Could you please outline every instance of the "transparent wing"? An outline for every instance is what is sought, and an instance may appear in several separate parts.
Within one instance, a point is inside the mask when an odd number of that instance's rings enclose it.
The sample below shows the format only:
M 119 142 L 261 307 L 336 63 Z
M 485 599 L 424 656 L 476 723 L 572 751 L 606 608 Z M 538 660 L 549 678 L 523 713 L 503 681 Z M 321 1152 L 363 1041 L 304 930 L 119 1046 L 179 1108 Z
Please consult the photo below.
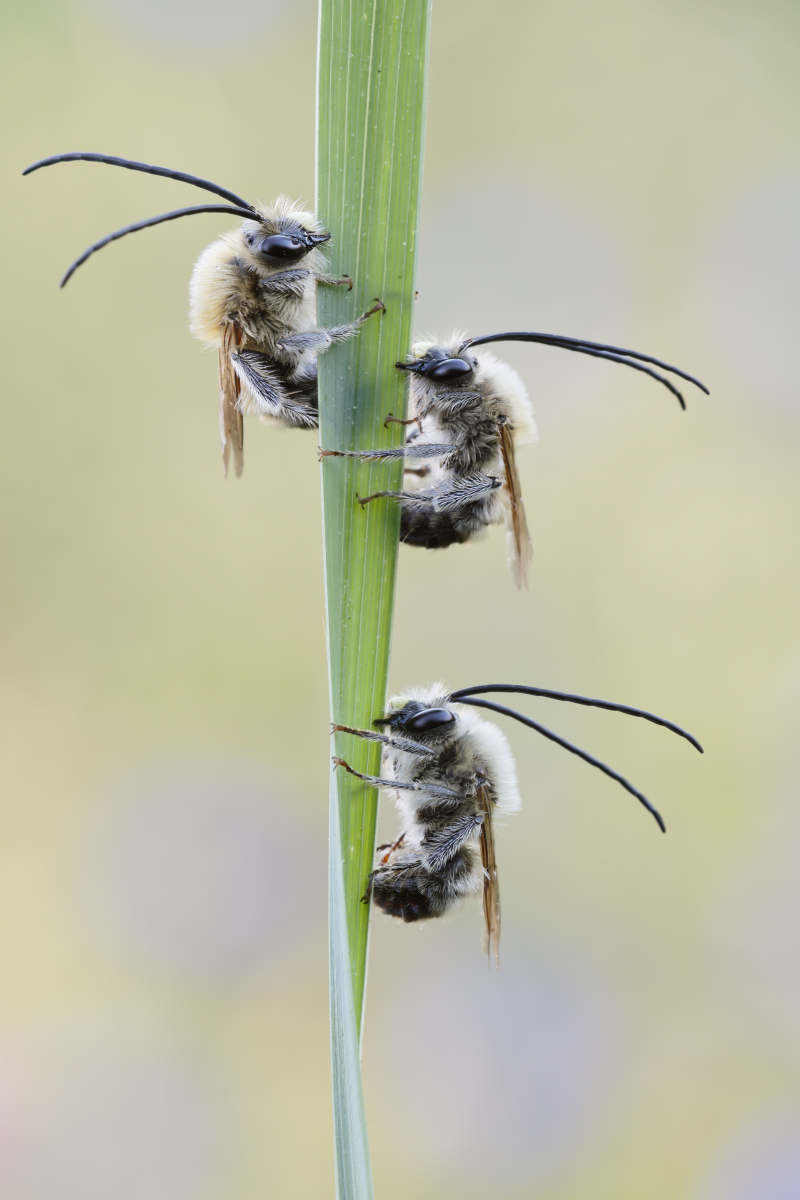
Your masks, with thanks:
M 511 431 L 506 421 L 499 425 L 502 456 L 504 465 L 509 505 L 510 565 L 516 587 L 528 586 L 527 580 L 529 567 L 532 559 L 532 545 L 527 525 L 516 466 L 514 446 Z
M 236 322 L 222 327 L 221 341 L 219 352 L 220 433 L 224 474 L 227 475 L 231 449 L 233 453 L 235 475 L 240 478 L 243 468 L 243 417 L 239 407 L 239 399 L 241 384 L 233 368 L 230 357 L 231 351 L 237 348 L 242 342 L 242 332 Z
M 481 787 L 478 792 L 484 816 L 480 837 L 481 858 L 484 871 L 483 903 L 485 922 L 485 947 L 490 961 L 493 950 L 497 968 L 499 967 L 500 915 L 500 905 L 493 825 L 492 802 L 488 787 Z

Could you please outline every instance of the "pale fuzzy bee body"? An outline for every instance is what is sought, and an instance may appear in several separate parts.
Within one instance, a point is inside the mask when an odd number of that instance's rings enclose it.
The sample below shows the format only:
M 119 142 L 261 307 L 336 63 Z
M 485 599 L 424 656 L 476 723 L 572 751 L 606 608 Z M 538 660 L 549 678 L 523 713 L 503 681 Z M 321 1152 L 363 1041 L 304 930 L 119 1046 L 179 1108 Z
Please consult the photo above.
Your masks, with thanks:
M 443 344 L 431 339 L 415 344 L 412 354 L 421 361 L 432 352 L 446 359 L 460 359 L 471 364 L 474 373 L 455 380 L 440 380 L 412 371 L 409 418 L 417 421 L 421 436 L 408 441 L 411 456 L 422 442 L 452 445 L 452 449 L 424 473 L 422 486 L 406 495 L 401 510 L 401 541 L 429 548 L 442 548 L 482 536 L 490 525 L 505 524 L 512 539 L 514 502 L 521 504 L 515 479 L 510 481 L 504 456 L 503 429 L 509 434 L 515 450 L 536 441 L 536 429 L 531 401 L 520 375 L 489 351 L 460 352 L 465 336 L 456 332 Z M 509 554 L 514 558 L 514 547 L 509 545 Z
M 321 234 L 314 215 L 282 196 L 270 207 L 255 205 L 260 221 L 245 221 L 239 228 L 222 235 L 199 256 L 190 280 L 190 330 L 197 339 L 225 353 L 226 331 L 239 330 L 239 339 L 231 357 L 240 384 L 239 411 L 279 423 L 314 428 L 318 422 L 315 384 L 309 392 L 306 382 L 318 352 L 332 343 L 328 334 L 316 338 L 316 283 L 326 265 L 322 252 L 314 246 L 304 255 L 301 268 L 270 265 L 252 248 L 257 239 L 274 234 L 290 236 L 299 231 Z
M 315 357 L 331 345 L 351 337 L 370 314 L 384 310 L 380 300 L 359 318 L 345 325 L 322 329 L 316 325 L 316 283 L 353 286 L 349 275 L 335 280 L 324 273 L 325 260 L 319 249 L 332 236 L 321 229 L 314 214 L 282 195 L 269 206 L 253 205 L 239 195 L 206 179 L 168 168 L 97 153 L 71 152 L 42 159 L 25 170 L 24 175 L 57 163 L 76 161 L 96 162 L 179 181 L 220 197 L 227 203 L 196 205 L 164 213 L 117 230 L 89 247 L 69 268 L 60 282 L 63 288 L 77 268 L 101 248 L 136 231 L 186 216 L 211 212 L 232 214 L 244 219 L 242 224 L 207 247 L 195 265 L 190 284 L 190 328 L 195 337 L 218 350 L 222 455 L 226 472 L 232 448 L 237 475 L 243 468 L 243 412 L 292 427 L 316 428 L 319 422 Z
M 410 414 L 404 424 L 417 426 L 402 449 L 334 452 L 367 460 L 400 458 L 425 461 L 424 467 L 409 471 L 421 479 L 420 487 L 398 491 L 380 491 L 359 500 L 362 505 L 383 497 L 401 501 L 400 541 L 432 550 L 479 538 L 491 524 L 506 524 L 510 566 L 518 587 L 525 582 L 532 552 L 516 469 L 516 449 L 535 441 L 536 431 L 532 405 L 524 383 L 516 371 L 489 352 L 468 350 L 464 335 L 456 332 L 444 343 L 431 339 L 414 344 L 410 360 L 396 365 L 411 373 Z
M 348 277 L 336 280 L 324 274 L 325 260 L 319 248 L 330 236 L 319 228 L 315 215 L 281 195 L 270 207 L 253 206 L 257 219 L 245 220 L 238 229 L 225 234 L 200 255 L 190 281 L 190 328 L 195 337 L 218 350 L 220 361 L 221 436 L 226 467 L 229 444 L 233 446 L 238 474 L 241 470 L 242 414 L 257 416 L 265 421 L 291 427 L 316 428 L 319 424 L 316 367 L 316 356 L 331 345 L 351 338 L 367 315 L 340 327 L 319 328 L 316 320 L 316 283 L 336 285 L 351 283 Z M 269 248 L 276 242 L 286 243 L 284 260 L 277 260 Z
M 454 332 L 445 344 L 430 338 L 414 344 L 412 355 L 422 361 L 433 350 L 446 359 L 463 358 L 472 364 L 474 375 L 461 379 L 440 381 L 412 371 L 409 417 L 431 427 L 430 441 L 442 434 L 448 435 L 455 447 L 451 457 L 454 467 L 463 473 L 473 470 L 503 469 L 494 422 L 501 416 L 512 425 L 516 445 L 521 447 L 535 442 L 537 434 L 532 404 L 524 382 L 516 370 L 486 349 L 458 353 L 465 340 L 464 333 Z
M 381 788 L 394 800 L 400 815 L 400 835 L 392 845 L 378 847 L 378 862 L 370 875 L 364 897 L 390 915 L 409 923 L 439 917 L 470 895 L 482 891 L 487 948 L 499 962 L 500 908 L 494 836 L 494 816 L 514 814 L 521 806 L 514 759 L 505 735 L 493 724 L 476 716 L 472 707 L 484 708 L 518 721 L 614 779 L 652 815 L 662 832 L 667 829 L 661 816 L 644 794 L 613 768 L 530 717 L 486 697 L 493 693 L 521 694 L 626 714 L 667 729 L 703 752 L 696 738 L 678 725 L 654 713 L 616 702 L 524 684 L 481 684 L 450 691 L 441 684 L 410 690 L 389 700 L 384 716 L 374 721 L 371 730 L 334 724 L 331 731 L 382 744 L 382 776 L 363 775 L 338 756 L 332 761 L 373 788 Z
M 488 940 L 494 943 L 499 935 L 499 903 L 494 855 L 493 818 L 513 813 L 521 807 L 515 764 L 509 743 L 499 728 L 466 707 L 453 702 L 442 683 L 415 689 L 389 699 L 385 717 L 374 723 L 383 727 L 384 735 L 348 729 L 344 731 L 384 742 L 381 778 L 368 777 L 373 786 L 381 786 L 394 801 L 400 816 L 400 835 L 392 847 L 379 847 L 379 861 L 369 880 L 366 897 L 388 914 L 409 922 L 440 917 L 471 894 L 484 892 Z
M 509 743 L 499 728 L 464 707 L 449 703 L 446 689 L 440 684 L 430 688 L 419 688 L 390 700 L 386 712 L 441 708 L 452 712 L 457 719 L 441 740 L 433 744 L 437 757 L 429 759 L 387 745 L 383 752 L 383 771 L 387 779 L 422 785 L 422 791 L 386 788 L 399 813 L 401 848 L 394 850 L 386 863 L 380 863 L 371 880 L 371 899 L 384 911 L 410 922 L 428 916 L 440 916 L 470 894 L 482 892 L 485 880 L 479 843 L 485 812 L 480 789 L 488 791 L 494 814 L 510 815 L 521 808 L 515 764 Z M 457 801 L 438 796 L 435 787 L 444 787 L 460 794 Z
M 257 236 L 298 232 L 322 233 L 314 215 L 281 195 L 271 206 L 255 205 L 260 221 L 245 221 L 237 229 L 227 232 L 205 249 L 198 258 L 190 281 L 190 328 L 193 335 L 208 344 L 219 345 L 219 327 L 235 320 L 239 322 L 248 341 L 275 351 L 280 338 L 294 331 L 306 331 L 314 328 L 316 321 L 314 273 L 324 270 L 325 260 L 320 249 L 312 248 L 304 255 L 302 271 L 292 271 L 291 286 L 270 292 L 268 305 L 259 285 L 286 271 L 284 267 L 266 264 L 253 250 L 252 243 Z
M 516 470 L 516 449 L 536 439 L 532 408 L 522 380 L 510 366 L 475 348 L 490 343 L 512 341 L 546 345 L 621 364 L 654 378 L 671 392 L 685 409 L 684 398 L 673 382 L 652 366 L 690 381 L 706 393 L 708 389 L 695 377 L 650 355 L 612 345 L 545 333 L 518 331 L 467 338 L 455 332 L 444 345 L 435 338 L 415 345 L 409 359 L 395 365 L 412 373 L 410 419 L 399 423 L 418 427 L 401 449 L 346 451 L 321 450 L 321 455 L 338 454 L 369 460 L 405 458 L 425 461 L 425 466 L 408 472 L 424 481 L 414 490 L 380 491 L 358 499 L 362 506 L 382 497 L 401 501 L 401 541 L 435 550 L 476 538 L 490 525 L 506 521 L 510 565 L 517 587 L 526 582 L 532 551 Z M 398 420 L 390 413 L 386 421 Z

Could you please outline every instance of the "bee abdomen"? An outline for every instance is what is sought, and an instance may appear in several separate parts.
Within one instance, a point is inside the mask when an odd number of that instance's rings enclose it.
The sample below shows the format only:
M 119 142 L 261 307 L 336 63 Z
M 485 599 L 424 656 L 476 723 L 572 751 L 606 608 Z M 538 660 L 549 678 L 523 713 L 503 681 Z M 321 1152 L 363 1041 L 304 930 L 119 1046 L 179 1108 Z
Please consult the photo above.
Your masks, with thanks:
M 440 916 L 465 896 L 479 889 L 482 885 L 479 865 L 474 851 L 469 847 L 464 847 L 436 871 L 431 871 L 422 860 L 403 866 L 380 868 L 371 875 L 368 893 L 375 904 L 388 915 L 397 917 L 408 923 Z
M 463 519 L 450 512 L 434 512 L 423 509 L 419 506 L 403 504 L 401 512 L 400 542 L 432 549 L 445 548 L 453 544 L 462 543 L 469 538 L 472 529 L 465 526 Z
M 464 543 L 481 531 L 489 524 L 497 522 L 502 516 L 502 510 L 495 499 L 482 498 L 474 502 L 453 508 L 435 511 L 432 506 L 404 502 L 401 511 L 400 541 L 405 543 L 431 549 L 445 548 L 453 544 Z M 499 494 L 495 490 L 491 497 L 495 497 Z
M 430 900 L 421 890 L 418 878 L 411 876 L 398 877 L 391 879 L 385 877 L 388 873 L 381 873 L 372 882 L 372 900 L 380 909 L 388 915 L 400 918 L 407 923 L 430 918 L 439 914 L 433 911 Z

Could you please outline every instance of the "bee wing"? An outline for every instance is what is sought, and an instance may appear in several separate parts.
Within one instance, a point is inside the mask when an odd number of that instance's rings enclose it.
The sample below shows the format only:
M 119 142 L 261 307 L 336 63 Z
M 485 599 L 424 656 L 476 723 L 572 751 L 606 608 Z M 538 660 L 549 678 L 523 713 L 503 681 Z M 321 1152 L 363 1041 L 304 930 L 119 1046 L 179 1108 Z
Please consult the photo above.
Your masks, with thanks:
M 234 323 L 222 326 L 221 341 L 218 352 L 219 358 L 220 432 L 222 451 L 223 467 L 226 477 L 232 448 L 236 476 L 240 477 L 244 466 L 243 454 L 243 418 L 239 406 L 240 382 L 232 366 L 230 359 L 230 351 L 241 344 L 242 334 L 238 325 Z
M 508 423 L 500 423 L 500 441 L 510 508 L 511 559 L 510 564 L 516 587 L 521 588 L 523 582 L 527 588 L 527 577 L 532 555 L 532 546 L 527 524 L 516 467 L 515 454 L 512 435 Z
M 483 786 L 478 790 L 484 816 L 480 836 L 481 859 L 484 871 L 483 903 L 485 922 L 485 947 L 490 959 L 493 949 L 496 964 L 499 969 L 500 905 L 493 826 L 492 802 L 488 787 Z

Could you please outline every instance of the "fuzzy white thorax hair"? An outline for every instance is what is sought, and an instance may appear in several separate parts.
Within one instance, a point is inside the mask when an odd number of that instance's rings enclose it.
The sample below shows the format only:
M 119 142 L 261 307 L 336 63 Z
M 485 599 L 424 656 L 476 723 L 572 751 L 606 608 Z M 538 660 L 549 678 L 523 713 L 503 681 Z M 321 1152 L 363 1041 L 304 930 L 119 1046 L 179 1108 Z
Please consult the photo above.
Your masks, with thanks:
M 537 433 L 532 404 L 527 390 L 518 372 L 507 363 L 497 358 L 493 353 L 480 348 L 472 351 L 480 364 L 477 374 L 479 386 L 485 384 L 501 395 L 509 408 L 516 446 L 524 446 L 536 441 Z
M 192 271 L 189 288 L 190 305 L 189 314 L 189 326 L 192 336 L 212 346 L 219 346 L 221 339 L 221 328 L 225 319 L 226 284 L 220 279 L 220 273 L 232 257 L 236 255 L 241 243 L 241 233 L 239 228 L 234 231 L 227 232 L 201 252 Z
M 491 391 L 502 397 L 508 409 L 514 431 L 514 443 L 520 447 L 536 442 L 537 433 L 532 404 L 523 380 L 515 369 L 486 349 L 469 347 L 461 353 L 473 356 L 478 360 L 479 365 L 476 375 L 476 383 L 479 388 Z M 440 339 L 433 335 L 425 335 L 411 347 L 413 356 L 422 360 L 430 349 L 438 347 L 454 358 L 459 356 L 459 350 L 468 339 L 468 334 L 461 330 L 453 330 L 446 339 Z
M 430 708 L 441 707 L 454 711 L 458 718 L 458 734 L 466 752 L 478 758 L 486 764 L 494 789 L 494 796 L 499 814 L 510 814 L 520 810 L 521 804 L 515 761 L 508 739 L 495 724 L 480 717 L 471 706 L 462 705 L 449 700 L 449 691 L 442 681 L 427 687 L 415 687 L 407 690 L 404 694 L 392 697 L 387 704 L 389 710 L 402 708 L 408 700 L 416 700 Z
M 243 231 L 257 222 L 245 221 L 235 229 L 224 233 L 201 253 L 193 269 L 189 287 L 190 303 L 189 319 L 190 331 L 195 338 L 212 346 L 220 346 L 221 328 L 227 320 L 232 296 L 236 294 L 237 278 L 231 263 L 238 258 L 244 259 L 252 271 L 266 277 L 284 268 L 267 266 L 255 257 L 246 244 Z M 269 206 L 255 205 L 261 224 L 277 232 L 293 224 L 313 232 L 319 231 L 318 221 L 314 214 L 284 195 L 280 195 Z M 311 330 L 316 323 L 315 286 L 310 280 L 301 301 L 293 305 L 292 327 L 296 331 Z M 325 265 L 325 256 L 319 248 L 314 248 L 305 256 L 303 265 L 317 270 Z

